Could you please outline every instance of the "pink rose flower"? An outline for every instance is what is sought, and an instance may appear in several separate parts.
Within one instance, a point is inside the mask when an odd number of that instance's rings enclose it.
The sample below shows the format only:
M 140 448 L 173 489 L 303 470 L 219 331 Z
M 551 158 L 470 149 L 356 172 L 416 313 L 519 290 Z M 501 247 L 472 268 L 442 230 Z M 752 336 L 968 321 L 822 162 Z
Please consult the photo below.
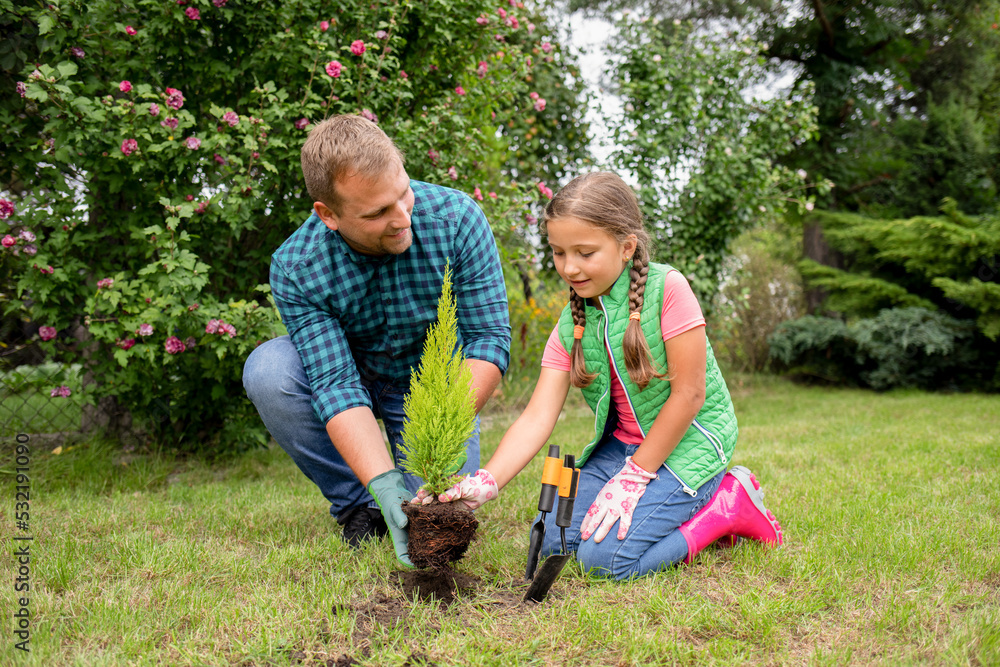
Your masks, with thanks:
M 200 20 L 200 13 L 198 9 L 193 7 L 188 7 L 184 12 L 187 18 L 194 21 Z
M 323 32 L 329 31 L 330 25 L 329 21 L 324 20 L 319 23 L 320 30 Z
M 483 26 L 487 25 L 489 21 L 488 17 L 484 14 L 481 14 L 480 16 L 476 18 L 476 23 L 482 26 Z
M 175 336 L 170 336 L 165 342 L 164 346 L 167 353 L 173 355 L 181 353 L 185 351 L 185 345 L 180 339 Z
M 525 218 L 529 225 L 533 225 L 537 223 L 537 219 L 534 215 L 529 214 L 524 217 Z
M 366 47 L 365 43 L 361 40 L 356 40 L 351 43 L 350 50 L 353 55 L 357 56 L 361 56 L 366 51 Z
M 210 201 L 206 200 L 201 202 L 195 207 L 194 212 L 197 214 L 204 214 L 207 210 L 210 205 Z M 222 158 L 217 153 L 217 160 Z M 225 164 L 224 160 L 219 164 Z
M 479 61 L 477 68 L 477 74 L 480 79 L 483 79 L 486 75 L 488 71 L 488 64 L 484 61 Z
M 188 337 L 184 342 L 185 349 L 190 350 L 196 346 L 196 341 L 194 337 Z
M 552 190 L 546 186 L 545 182 L 539 181 L 537 186 L 541 194 L 550 200 L 552 198 L 553 194 Z
M 546 100 L 543 98 L 539 98 L 534 104 L 534 109 L 538 112 L 544 111 L 546 104 Z
M 225 323 L 220 321 L 219 330 L 219 335 L 226 335 L 230 338 L 234 338 L 237 333 L 235 327 L 231 324 Z
M 373 112 L 366 108 L 361 111 L 360 115 L 364 118 L 374 123 L 378 124 L 378 119 L 377 115 L 373 113 Z
M 154 331 L 153 326 L 147 323 L 142 323 L 138 330 L 138 334 L 145 337 L 151 335 Z
M 130 138 L 123 141 L 121 145 L 121 150 L 124 155 L 128 156 L 138 148 L 137 142 L 134 138 Z
M 222 115 L 222 121 L 226 123 L 231 127 L 235 127 L 239 124 L 240 120 L 239 116 L 233 111 L 228 111 Z
M 196 302 L 188 306 L 188 308 L 187 308 L 189 312 L 192 312 L 196 310 L 200 307 L 199 303 Z
M 502 8 L 498 8 L 497 10 L 497 14 L 499 15 L 501 19 L 505 19 L 507 16 L 507 11 Z
M 15 207 L 12 201 L 4 198 L 0 198 L 0 219 L 6 219 L 13 215 L 15 211 Z
M 99 290 L 103 288 L 111 288 L 115 281 L 111 278 L 105 278 L 97 281 L 97 287 Z
M 431 159 L 432 163 L 436 163 L 437 160 L 439 156 L 438 152 L 432 149 L 430 149 L 427 154 L 430 159 Z
M 33 244 L 29 244 L 23 247 L 23 252 L 27 255 L 32 256 L 37 254 L 37 247 Z
M 551 52 L 553 50 L 553 46 L 550 42 L 546 41 L 547 42 L 543 42 L 540 46 L 543 52 L 547 54 Z
M 134 338 L 130 338 L 126 339 L 120 339 L 116 341 L 116 345 L 120 348 L 126 351 L 130 349 L 135 345 L 136 341 Z
M 400 70 L 400 77 L 405 80 L 409 78 L 409 76 L 404 70 Z
M 176 129 L 179 121 L 176 117 L 168 117 L 160 122 L 161 126 L 171 129 Z
M 49 265 L 45 267 L 38 267 L 41 274 L 46 275 L 50 275 L 54 273 L 54 268 L 50 265 Z
M 225 165 L 226 164 L 226 160 L 220 154 L 216 153 L 214 153 L 213 157 L 216 162 L 221 165 Z
M 462 86 L 457 86 L 455 89 L 455 93 L 460 96 L 465 96 L 466 92 Z
M 166 102 L 167 106 L 177 110 L 183 107 L 184 99 L 182 92 L 176 89 L 167 87 L 165 91 L 168 98 Z
M 226 4 L 228 0 L 213 0 L 213 5 L 218 8 L 223 8 Z
M 327 74 L 333 78 L 337 78 L 341 75 L 342 65 L 339 61 L 334 60 L 327 64 L 325 70 Z
M 154 117 L 159 115 L 160 111 L 160 107 L 155 103 L 151 103 L 149 110 L 149 114 Z
M 473 197 L 477 200 L 482 202 L 484 198 L 481 191 L 479 187 L 478 186 L 474 188 Z
M 129 36 L 133 36 L 137 34 L 137 30 L 133 27 L 129 25 L 125 27 L 125 31 Z
M 506 23 L 511 29 L 516 30 L 519 28 L 519 22 L 517 18 L 511 15 L 506 21 Z
M 23 99 L 26 93 L 26 86 L 25 82 L 20 82 L 20 81 L 16 83 L 16 90 Z
M 5 235 L 0 243 L 5 248 L 9 248 L 15 246 L 17 242 L 15 238 L 9 234 Z
M 122 80 L 119 85 L 119 90 L 124 93 L 129 93 L 132 89 L 132 84 L 127 80 Z
M 447 172 L 449 176 L 452 180 L 456 180 L 458 179 L 458 175 L 457 170 L 455 166 L 451 166 Z
M 57 331 L 54 327 L 48 326 L 42 326 L 39 330 L 39 335 L 42 341 L 49 341 L 57 336 Z
M 530 92 L 529 97 L 533 100 L 538 100 L 540 96 L 538 92 Z
M 85 52 L 82 48 L 78 47 L 72 47 L 69 49 L 71 56 L 78 58 L 85 58 Z
M 308 118 L 302 118 L 296 121 L 295 121 L 294 125 L 297 129 L 301 130 L 308 126 L 310 122 Z
M 35 234 L 29 230 L 25 229 L 18 233 L 18 238 L 27 242 L 32 242 L 36 240 Z
M 209 334 L 214 334 L 218 332 L 219 326 L 223 321 L 216 319 L 210 319 L 205 328 L 205 332 Z
M 492 191 L 488 193 L 488 196 L 493 199 L 497 199 L 497 193 L 496 193 Z
M 531 23 L 530 22 L 527 26 L 527 30 L 529 34 L 533 33 L 536 28 L 535 24 Z
M 376 38 L 380 40 L 384 40 L 389 37 L 387 32 L 383 30 L 380 30 L 375 33 Z
M 196 137 L 188 137 L 185 141 L 186 146 L 191 150 L 196 150 L 200 148 L 201 144 L 201 140 Z
M 62 385 L 58 387 L 51 390 L 50 397 L 69 397 L 72 392 L 68 386 Z

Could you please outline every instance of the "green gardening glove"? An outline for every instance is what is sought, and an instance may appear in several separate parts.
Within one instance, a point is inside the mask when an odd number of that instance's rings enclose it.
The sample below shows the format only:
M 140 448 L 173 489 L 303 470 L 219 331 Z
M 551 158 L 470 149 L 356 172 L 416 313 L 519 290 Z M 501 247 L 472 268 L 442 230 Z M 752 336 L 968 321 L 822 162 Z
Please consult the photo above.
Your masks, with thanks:
M 377 502 L 385 520 L 392 539 L 398 560 L 409 567 L 414 567 L 408 555 L 408 534 L 405 529 L 408 523 L 408 519 L 402 510 L 401 506 L 403 502 L 411 499 L 413 495 L 406 487 L 403 474 L 399 469 L 394 468 L 371 479 L 367 488 L 369 493 Z

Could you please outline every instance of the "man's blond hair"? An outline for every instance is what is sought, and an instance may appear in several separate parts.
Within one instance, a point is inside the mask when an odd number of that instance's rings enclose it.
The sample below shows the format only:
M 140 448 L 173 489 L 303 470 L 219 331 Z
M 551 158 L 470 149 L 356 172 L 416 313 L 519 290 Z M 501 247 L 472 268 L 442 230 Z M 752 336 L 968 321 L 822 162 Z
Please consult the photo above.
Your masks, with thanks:
M 308 192 L 313 201 L 323 202 L 336 213 L 340 213 L 342 201 L 335 189 L 335 183 L 356 173 L 367 178 L 375 177 L 390 168 L 397 159 L 402 164 L 404 156 L 391 140 L 375 123 L 357 115 L 338 115 L 324 120 L 312 129 L 301 151 L 301 165 Z

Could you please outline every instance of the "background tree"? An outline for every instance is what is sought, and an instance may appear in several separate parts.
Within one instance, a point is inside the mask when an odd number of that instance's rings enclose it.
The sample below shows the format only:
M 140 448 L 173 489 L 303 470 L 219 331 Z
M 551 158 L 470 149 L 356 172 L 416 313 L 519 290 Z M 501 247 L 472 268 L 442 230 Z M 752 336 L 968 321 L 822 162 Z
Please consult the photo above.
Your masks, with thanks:
M 757 44 L 743 35 L 712 39 L 683 22 L 625 18 L 617 24 L 619 35 L 612 52 L 621 59 L 615 71 L 616 89 L 624 104 L 624 119 L 613 120 L 615 142 L 621 147 L 611 158 L 616 167 L 634 178 L 643 211 L 652 228 L 657 245 L 656 258 L 675 265 L 686 274 L 706 310 L 711 310 L 730 243 L 744 231 L 788 209 L 808 205 L 803 174 L 781 166 L 776 160 L 810 139 L 815 129 L 814 114 L 807 87 L 788 96 L 762 97 L 759 87 L 770 72 Z

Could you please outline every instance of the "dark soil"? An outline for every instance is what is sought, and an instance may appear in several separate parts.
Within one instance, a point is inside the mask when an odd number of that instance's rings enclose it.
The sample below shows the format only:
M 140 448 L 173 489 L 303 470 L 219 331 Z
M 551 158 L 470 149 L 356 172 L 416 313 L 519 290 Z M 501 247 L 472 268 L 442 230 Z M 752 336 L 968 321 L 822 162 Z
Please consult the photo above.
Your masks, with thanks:
M 408 530 L 409 536 L 409 557 L 416 568 L 442 568 L 458 560 L 464 555 L 478 528 L 478 521 L 470 510 L 461 503 L 439 503 L 435 502 L 429 505 L 403 503 L 403 510 L 409 520 Z
M 415 597 L 422 601 L 427 601 L 433 598 L 447 605 L 453 601 L 457 591 L 474 591 L 480 580 L 476 577 L 454 571 L 448 568 L 428 569 L 396 572 L 403 592 L 411 601 Z

